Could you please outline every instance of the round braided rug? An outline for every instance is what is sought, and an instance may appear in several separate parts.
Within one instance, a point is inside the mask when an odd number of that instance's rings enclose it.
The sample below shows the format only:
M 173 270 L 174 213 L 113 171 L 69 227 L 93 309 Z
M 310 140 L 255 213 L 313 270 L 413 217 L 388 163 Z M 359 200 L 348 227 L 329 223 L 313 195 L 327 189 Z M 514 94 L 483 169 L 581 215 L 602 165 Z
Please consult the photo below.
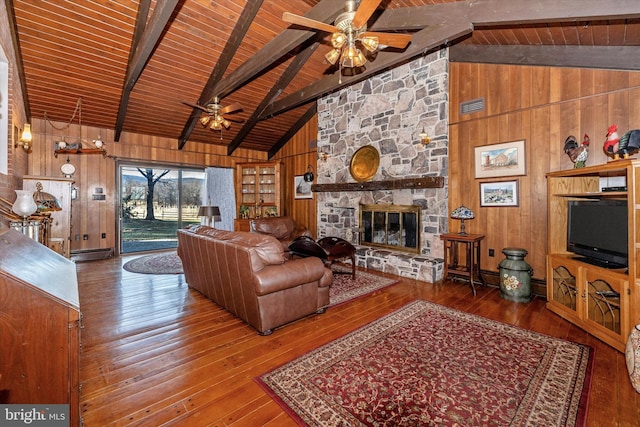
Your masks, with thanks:
M 164 252 L 162 253 L 154 254 L 142 256 L 129 261 L 124 264 L 123 267 L 126 271 L 145 274 L 183 274 L 183 269 L 181 261 L 176 252 Z

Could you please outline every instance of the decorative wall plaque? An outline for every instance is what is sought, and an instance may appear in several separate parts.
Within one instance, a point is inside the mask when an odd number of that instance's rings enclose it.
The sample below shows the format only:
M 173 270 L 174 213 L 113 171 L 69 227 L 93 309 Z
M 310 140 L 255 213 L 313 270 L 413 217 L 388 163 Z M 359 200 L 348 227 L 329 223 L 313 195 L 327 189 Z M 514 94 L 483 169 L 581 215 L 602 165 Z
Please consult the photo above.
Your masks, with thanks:
M 361 182 L 368 181 L 376 175 L 380 162 L 380 156 L 378 150 L 374 147 L 370 145 L 362 147 L 355 152 L 351 159 L 350 166 L 350 172 L 352 176 L 356 181 Z

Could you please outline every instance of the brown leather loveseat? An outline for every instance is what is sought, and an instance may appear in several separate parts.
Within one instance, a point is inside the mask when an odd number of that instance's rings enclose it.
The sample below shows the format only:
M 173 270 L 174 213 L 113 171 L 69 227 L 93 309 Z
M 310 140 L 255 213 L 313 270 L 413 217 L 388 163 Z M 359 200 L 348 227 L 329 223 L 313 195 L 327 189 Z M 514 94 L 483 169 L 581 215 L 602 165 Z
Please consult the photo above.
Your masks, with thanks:
M 273 236 L 280 241 L 285 251 L 288 250 L 289 245 L 297 238 L 301 236 L 307 236 L 311 237 L 309 230 L 305 227 L 298 226 L 292 218 L 287 216 L 280 217 L 269 217 L 250 220 L 250 230 L 253 232 L 265 234 Z
M 271 334 L 273 329 L 311 314 L 324 312 L 329 303 L 329 289 L 333 276 L 320 259 L 316 257 L 288 259 L 280 243 L 272 236 L 248 232 L 234 232 L 198 225 L 178 230 L 178 254 L 182 261 L 186 282 L 193 288 L 246 322 L 263 335 Z

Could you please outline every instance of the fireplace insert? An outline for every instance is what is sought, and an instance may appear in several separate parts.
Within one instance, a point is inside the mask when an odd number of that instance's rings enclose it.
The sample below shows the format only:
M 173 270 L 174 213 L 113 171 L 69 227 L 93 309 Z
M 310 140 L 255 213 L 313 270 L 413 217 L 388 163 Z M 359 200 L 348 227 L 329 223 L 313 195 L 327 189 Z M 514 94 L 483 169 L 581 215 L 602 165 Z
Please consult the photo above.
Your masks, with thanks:
M 420 206 L 414 206 L 387 204 L 376 204 L 374 205 L 360 205 L 360 244 L 386 248 L 390 249 L 415 253 L 420 253 Z

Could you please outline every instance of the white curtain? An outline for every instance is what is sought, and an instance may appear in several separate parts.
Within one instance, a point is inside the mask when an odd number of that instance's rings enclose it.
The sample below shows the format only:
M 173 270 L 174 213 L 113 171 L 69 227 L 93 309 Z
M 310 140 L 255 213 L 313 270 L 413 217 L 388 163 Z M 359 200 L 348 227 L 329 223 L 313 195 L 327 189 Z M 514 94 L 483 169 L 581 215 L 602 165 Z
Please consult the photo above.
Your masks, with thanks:
M 234 230 L 234 220 L 236 215 L 234 185 L 234 169 L 228 168 L 218 168 L 212 167 L 206 169 L 205 197 L 203 197 L 204 204 L 219 207 L 221 214 L 221 221 L 215 221 L 215 228 L 232 231 Z

